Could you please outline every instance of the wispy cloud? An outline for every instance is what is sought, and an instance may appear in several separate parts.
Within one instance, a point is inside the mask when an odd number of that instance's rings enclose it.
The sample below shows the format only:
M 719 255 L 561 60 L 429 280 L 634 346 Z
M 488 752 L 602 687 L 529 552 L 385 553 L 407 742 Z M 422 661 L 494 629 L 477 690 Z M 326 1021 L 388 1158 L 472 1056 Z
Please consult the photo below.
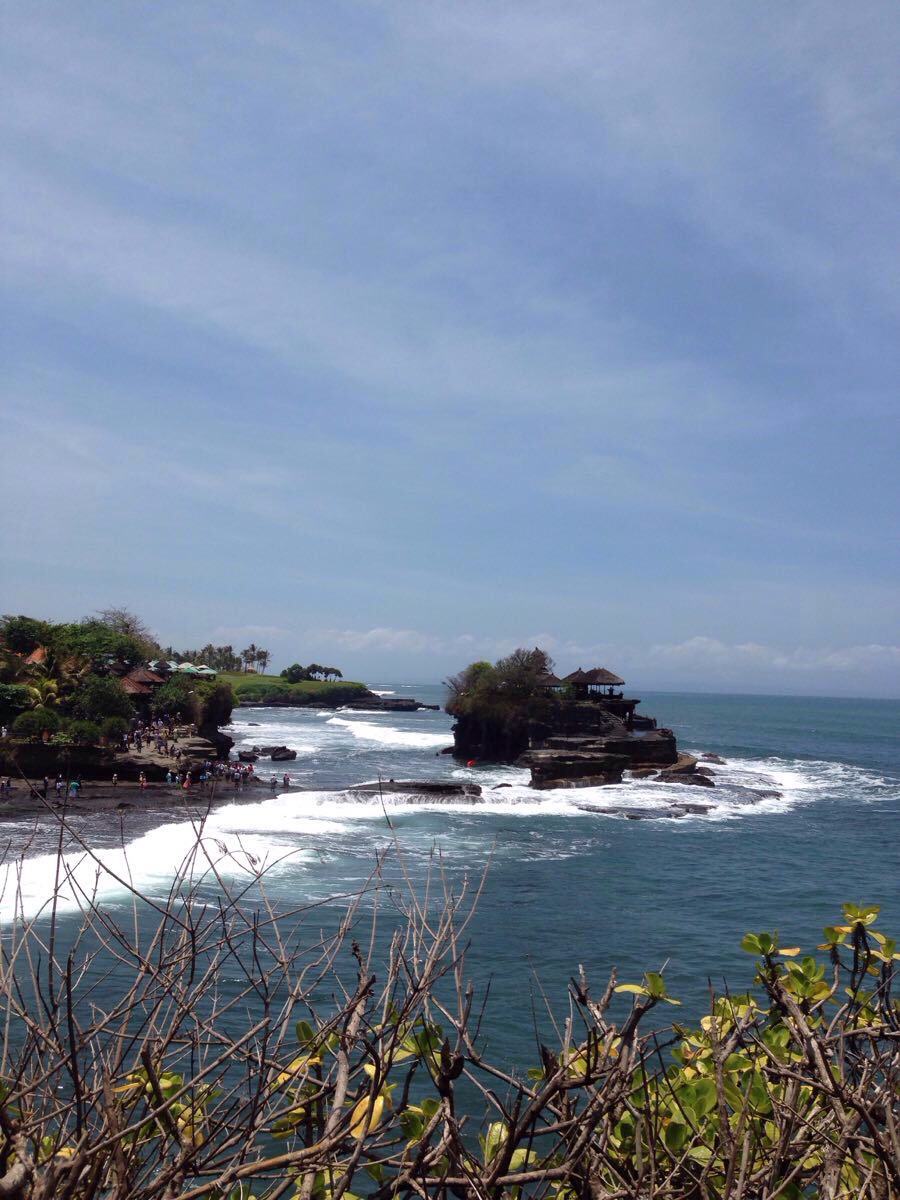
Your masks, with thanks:
M 830 652 L 882 685 L 880 658 L 859 648 L 893 644 L 896 606 L 896 319 L 900 289 L 893 250 L 897 176 L 896 9 L 698 5 L 497 3 L 355 4 L 331 14 L 307 5 L 281 10 L 123 7 L 114 21 L 86 6 L 21 7 L 6 22 L 0 56 L 7 102 L 0 140 L 0 319 L 8 445 L 29 450 L 4 462 L 2 557 L 13 594 L 47 596 L 46 579 L 79 580 L 78 609 L 102 607 L 124 577 L 166 588 L 176 613 L 147 613 L 176 642 L 203 625 L 328 634 L 337 650 L 368 664 L 409 656 L 497 657 L 534 630 L 556 631 L 559 660 L 600 656 L 661 671 L 690 660 L 717 677 L 834 678 Z M 697 630 L 726 649 L 692 645 Z

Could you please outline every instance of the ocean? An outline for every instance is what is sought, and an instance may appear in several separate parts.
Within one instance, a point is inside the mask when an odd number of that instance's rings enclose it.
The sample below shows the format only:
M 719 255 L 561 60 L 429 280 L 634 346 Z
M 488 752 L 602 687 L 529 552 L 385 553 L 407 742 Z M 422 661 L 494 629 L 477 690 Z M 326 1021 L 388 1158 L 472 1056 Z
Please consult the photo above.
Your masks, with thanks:
M 243 885 L 266 864 L 265 892 L 276 908 L 321 900 L 319 923 L 336 922 L 345 902 L 328 898 L 352 893 L 369 877 L 377 853 L 398 844 L 404 873 L 417 888 L 439 865 L 453 885 L 485 875 L 483 891 L 471 925 L 468 968 L 479 987 L 491 986 L 485 1029 L 494 1052 L 513 1064 L 533 1061 L 534 1030 L 565 1009 L 567 981 L 582 966 L 598 991 L 614 966 L 623 982 L 664 967 L 669 992 L 684 1002 L 678 1016 L 697 1016 L 706 1005 L 708 980 L 744 991 L 752 982 L 752 960 L 737 947 L 745 930 L 777 929 L 788 942 L 814 947 L 845 901 L 881 904 L 884 931 L 900 933 L 900 701 L 645 693 L 640 709 L 676 732 L 680 749 L 719 754 L 714 790 L 636 781 L 602 788 L 533 792 L 525 770 L 502 766 L 465 768 L 439 752 L 451 743 L 450 720 L 442 710 L 403 714 L 321 710 L 240 709 L 233 716 L 235 747 L 281 742 L 298 751 L 295 762 L 273 764 L 279 780 L 286 769 L 293 787 L 251 791 L 212 810 L 203 832 L 223 881 Z M 66 854 L 71 875 L 112 913 L 129 903 L 124 878 L 150 897 L 162 898 L 197 829 L 186 813 L 151 806 L 129 810 L 120 823 L 106 815 L 79 814 L 74 827 L 112 874 L 75 849 Z M 28 916 L 39 911 L 53 886 L 55 859 L 46 825 L 35 834 L 28 822 L 5 822 L 11 846 L 29 848 L 20 866 L 22 903 Z M 377 779 L 447 779 L 481 784 L 480 800 L 449 803 L 397 795 L 348 797 L 343 788 Z M 583 811 L 584 803 L 658 811 L 673 799 L 714 805 L 712 812 L 673 820 L 633 820 Z M 440 686 L 372 684 L 380 692 L 439 704 L 445 694 Z M 0 909 L 0 919 L 8 923 L 13 907 L 10 873 Z M 393 853 L 385 870 L 396 879 L 400 868 Z M 75 899 L 63 904 L 76 920 Z M 268 759 L 256 766 L 268 778 Z

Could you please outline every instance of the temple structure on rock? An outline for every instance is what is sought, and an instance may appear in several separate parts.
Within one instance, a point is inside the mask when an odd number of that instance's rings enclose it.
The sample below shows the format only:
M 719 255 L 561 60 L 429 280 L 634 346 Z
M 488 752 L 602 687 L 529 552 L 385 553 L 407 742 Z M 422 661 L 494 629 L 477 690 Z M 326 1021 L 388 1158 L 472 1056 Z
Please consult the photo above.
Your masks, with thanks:
M 655 719 L 638 717 L 635 712 L 639 699 L 625 697 L 623 691 L 615 689 L 624 687 L 624 680 L 604 667 L 596 667 L 586 671 L 580 667 L 560 680 L 553 676 L 553 690 L 570 688 L 576 700 L 594 702 L 624 722 L 629 730 L 636 728 L 653 729 L 656 724 Z

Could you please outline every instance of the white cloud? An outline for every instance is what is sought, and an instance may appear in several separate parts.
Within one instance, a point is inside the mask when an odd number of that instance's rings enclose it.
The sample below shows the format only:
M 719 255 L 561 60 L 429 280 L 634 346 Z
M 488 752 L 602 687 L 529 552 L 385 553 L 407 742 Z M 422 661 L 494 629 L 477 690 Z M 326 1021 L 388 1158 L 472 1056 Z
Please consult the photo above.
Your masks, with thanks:
M 304 632 L 303 640 L 351 651 L 401 651 L 426 658 L 469 652 L 496 659 L 521 646 L 542 646 L 567 670 L 576 665 L 608 665 L 616 669 L 649 671 L 661 667 L 685 670 L 685 683 L 692 682 L 693 671 L 713 669 L 718 675 L 732 671 L 738 682 L 750 667 L 755 673 L 762 669 L 772 675 L 824 673 L 837 676 L 846 671 L 895 670 L 900 667 L 900 646 L 874 644 L 819 648 L 801 646 L 786 648 L 755 642 L 728 643 L 713 637 L 698 635 L 681 641 L 640 646 L 611 642 L 591 642 L 563 639 L 546 632 L 528 633 L 518 637 L 479 637 L 470 633 L 441 636 L 415 629 L 380 627 L 363 630 L 323 628 Z

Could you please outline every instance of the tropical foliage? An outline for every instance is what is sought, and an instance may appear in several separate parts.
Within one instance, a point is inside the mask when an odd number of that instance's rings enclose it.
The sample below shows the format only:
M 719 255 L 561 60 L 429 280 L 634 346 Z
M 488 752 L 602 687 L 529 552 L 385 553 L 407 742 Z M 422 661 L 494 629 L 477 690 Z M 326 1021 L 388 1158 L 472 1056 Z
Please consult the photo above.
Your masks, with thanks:
M 448 678 L 445 682 L 449 695 L 446 707 L 447 712 L 455 716 L 475 714 L 490 716 L 499 716 L 513 712 L 520 716 L 527 715 L 530 709 L 553 703 L 541 681 L 553 671 L 553 661 L 544 650 L 536 647 L 530 650 L 520 648 L 493 664 L 485 661 L 473 662 L 461 672 Z
M 317 663 L 312 663 L 305 667 L 295 662 L 289 667 L 281 671 L 281 677 L 290 683 L 319 679 L 323 680 L 336 679 L 343 679 L 342 673 L 337 667 L 323 666 Z
M 659 972 L 594 992 L 582 971 L 573 979 L 557 1043 L 537 1045 L 535 1065 L 523 1073 L 492 1060 L 480 1032 L 482 1003 L 465 974 L 465 935 L 472 908 L 466 892 L 433 885 L 427 897 L 390 889 L 395 932 L 380 952 L 374 914 L 370 930 L 358 926 L 382 889 L 378 870 L 370 894 L 356 898 L 334 936 L 322 936 L 314 911 L 298 931 L 264 904 L 249 913 L 227 890 L 213 907 L 201 893 L 206 872 L 224 886 L 210 847 L 201 842 L 177 874 L 158 926 L 143 934 L 139 920 L 114 923 L 83 895 L 84 924 L 64 951 L 44 935 L 53 900 L 40 926 L 15 923 L 0 930 L 0 988 L 8 1037 L 0 1109 L 0 1194 L 27 1198 L 65 1196 L 75 1200 L 245 1200 L 437 1197 L 441 1200 L 776 1200 L 885 1200 L 900 1193 L 896 1106 L 900 1077 L 900 1010 L 892 992 L 896 945 L 876 927 L 878 908 L 849 905 L 813 954 L 782 944 L 775 933 L 749 933 L 741 944 L 757 960 L 753 989 L 712 995 L 702 1020 L 652 1028 L 650 1015 L 678 1004 Z M 125 975 L 99 990 L 100 969 Z

